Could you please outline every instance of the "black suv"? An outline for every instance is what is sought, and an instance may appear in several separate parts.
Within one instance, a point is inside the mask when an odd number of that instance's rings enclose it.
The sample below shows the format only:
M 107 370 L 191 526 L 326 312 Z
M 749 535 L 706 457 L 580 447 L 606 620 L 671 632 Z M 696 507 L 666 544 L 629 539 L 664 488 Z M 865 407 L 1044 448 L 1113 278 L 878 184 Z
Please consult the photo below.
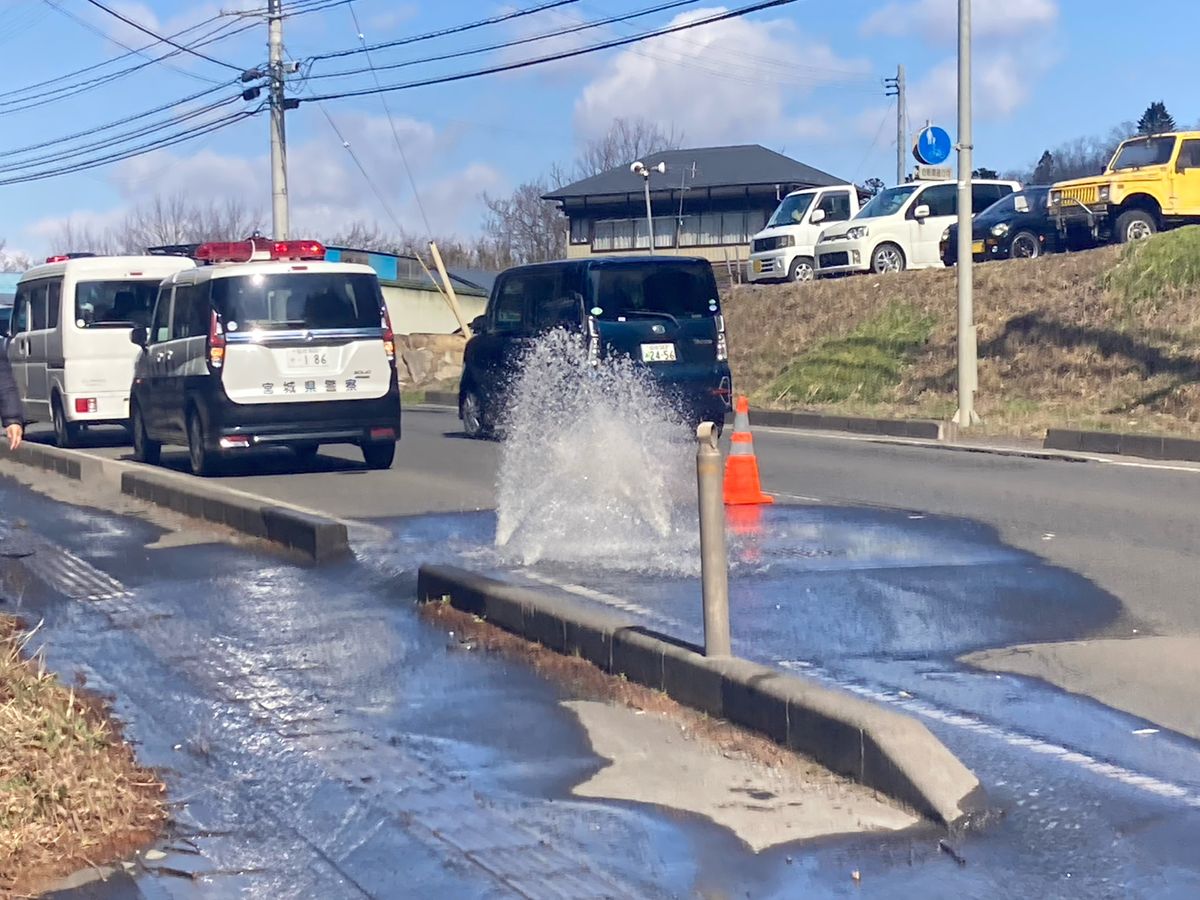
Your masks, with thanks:
M 467 343 L 458 405 L 465 432 L 472 437 L 486 436 L 496 429 L 508 399 L 507 391 L 524 351 L 537 336 L 556 328 L 566 328 L 589 340 L 597 356 L 624 355 L 647 367 L 684 414 L 694 421 L 713 421 L 722 424 L 730 404 L 731 380 L 725 331 L 716 282 L 710 264 L 702 259 L 660 256 L 557 261 L 514 268 L 503 272 L 495 282 L 485 314 L 472 322 L 473 338 Z

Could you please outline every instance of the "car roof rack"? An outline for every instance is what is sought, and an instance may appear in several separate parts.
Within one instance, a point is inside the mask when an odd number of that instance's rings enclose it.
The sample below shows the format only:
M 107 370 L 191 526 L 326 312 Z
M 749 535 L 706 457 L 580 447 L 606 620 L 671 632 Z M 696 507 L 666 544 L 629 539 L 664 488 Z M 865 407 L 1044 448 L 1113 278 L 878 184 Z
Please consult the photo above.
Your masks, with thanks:
M 165 245 L 147 248 L 147 254 L 154 256 L 179 256 L 193 258 L 197 249 L 201 246 L 201 242 L 187 243 Z

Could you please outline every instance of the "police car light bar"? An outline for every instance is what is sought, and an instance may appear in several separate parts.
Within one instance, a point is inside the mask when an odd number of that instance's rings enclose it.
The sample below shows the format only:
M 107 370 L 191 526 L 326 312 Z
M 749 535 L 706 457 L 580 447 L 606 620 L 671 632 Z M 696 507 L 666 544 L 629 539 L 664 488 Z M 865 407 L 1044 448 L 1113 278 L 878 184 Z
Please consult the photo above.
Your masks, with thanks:
M 258 241 L 251 240 L 232 242 L 211 242 L 198 245 L 193 254 L 197 261 L 210 263 L 221 262 L 248 262 L 255 259 L 262 260 L 323 260 L 325 256 L 325 248 L 320 242 L 309 240 L 277 241 Z
M 47 257 L 45 261 L 48 264 L 68 261 L 73 259 L 84 258 L 93 258 L 97 254 L 89 252 L 78 252 L 76 253 L 58 254 Z

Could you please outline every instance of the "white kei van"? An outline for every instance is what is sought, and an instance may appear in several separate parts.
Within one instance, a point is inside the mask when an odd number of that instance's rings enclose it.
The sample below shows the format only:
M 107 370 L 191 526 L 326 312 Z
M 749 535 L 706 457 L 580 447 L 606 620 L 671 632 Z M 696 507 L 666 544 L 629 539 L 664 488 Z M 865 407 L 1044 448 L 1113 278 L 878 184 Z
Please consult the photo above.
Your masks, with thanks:
M 858 190 L 853 186 L 847 184 L 821 188 L 812 188 L 795 191 L 786 195 L 772 215 L 765 228 L 753 236 L 750 257 L 751 263 L 750 278 L 751 282 L 811 281 L 814 273 L 814 247 L 823 230 L 833 224 L 850 220 L 859 210 Z
M 195 267 L 192 260 L 178 257 L 74 255 L 53 257 L 23 274 L 16 287 L 7 351 L 21 398 L 26 422 L 53 422 L 58 445 L 66 448 L 77 443 L 82 429 L 90 424 L 128 424 L 130 392 L 138 349 L 129 342 L 133 327 L 148 324 L 161 281 L 183 269 Z
M 827 228 L 822 234 L 815 249 L 817 276 L 823 276 L 861 272 L 878 273 L 944 266 L 940 252 L 940 242 L 947 228 L 957 220 L 957 181 L 936 181 L 932 182 L 910 182 L 883 190 L 868 202 L 852 220 Z M 1017 182 L 996 180 L 973 180 L 972 185 L 972 210 L 979 212 L 1021 188 Z

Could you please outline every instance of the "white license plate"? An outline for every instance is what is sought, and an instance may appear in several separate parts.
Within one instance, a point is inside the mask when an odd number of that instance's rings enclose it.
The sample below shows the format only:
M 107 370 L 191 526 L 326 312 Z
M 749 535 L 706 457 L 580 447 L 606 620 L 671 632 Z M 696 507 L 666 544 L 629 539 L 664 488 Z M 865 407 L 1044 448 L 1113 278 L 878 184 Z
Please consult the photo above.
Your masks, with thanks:
M 286 363 L 289 370 L 296 371 L 319 371 L 327 369 L 330 364 L 330 352 L 326 349 L 306 348 L 304 349 L 290 349 L 286 351 Z
M 676 360 L 676 346 L 672 343 L 641 344 L 641 358 L 643 362 L 670 362 Z

